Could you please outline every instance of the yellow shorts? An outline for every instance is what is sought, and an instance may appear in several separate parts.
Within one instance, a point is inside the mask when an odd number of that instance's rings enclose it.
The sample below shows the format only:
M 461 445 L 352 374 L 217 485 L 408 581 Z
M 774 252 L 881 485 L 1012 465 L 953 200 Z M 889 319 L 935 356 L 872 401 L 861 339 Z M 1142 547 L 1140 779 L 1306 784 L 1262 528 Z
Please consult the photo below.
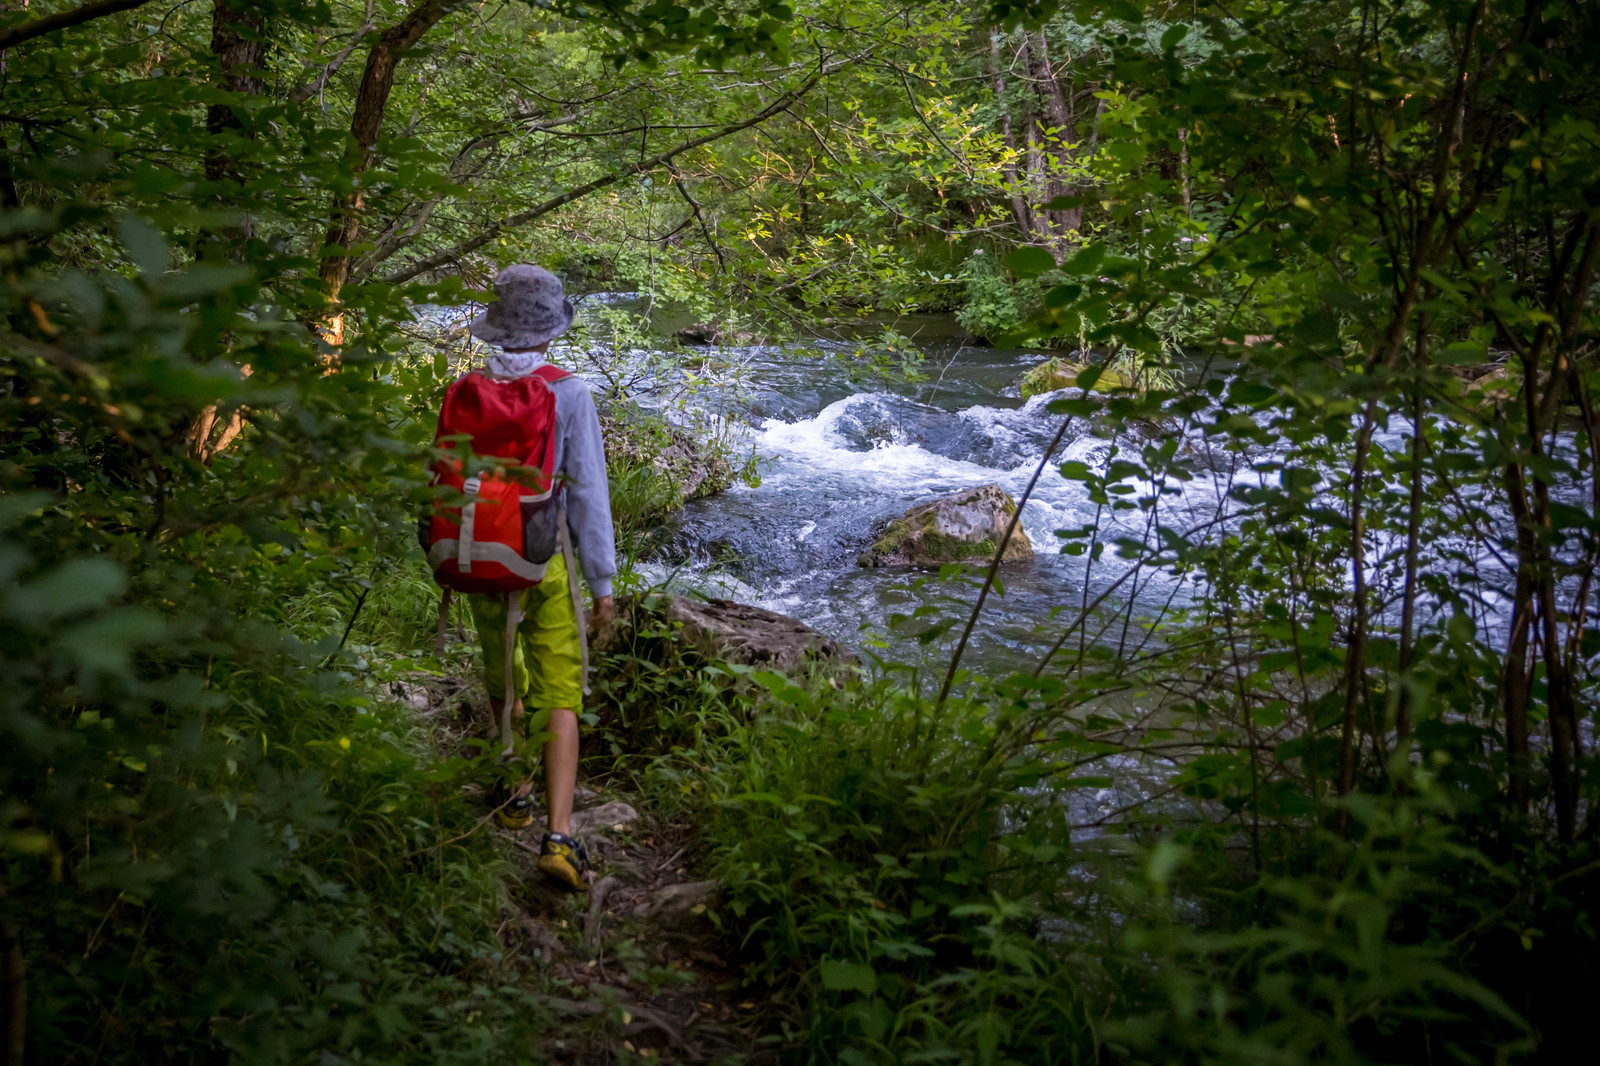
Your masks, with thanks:
M 514 646 L 513 665 L 514 692 L 520 695 L 530 713 L 557 708 L 582 709 L 582 660 L 578 629 L 564 558 L 559 553 L 550 560 L 544 581 L 522 593 L 522 616 Z M 467 597 L 483 653 L 484 677 L 489 696 L 499 701 L 505 692 L 505 637 L 507 603 L 505 595 L 472 594 Z M 538 724 L 530 719 L 528 725 L 531 730 Z

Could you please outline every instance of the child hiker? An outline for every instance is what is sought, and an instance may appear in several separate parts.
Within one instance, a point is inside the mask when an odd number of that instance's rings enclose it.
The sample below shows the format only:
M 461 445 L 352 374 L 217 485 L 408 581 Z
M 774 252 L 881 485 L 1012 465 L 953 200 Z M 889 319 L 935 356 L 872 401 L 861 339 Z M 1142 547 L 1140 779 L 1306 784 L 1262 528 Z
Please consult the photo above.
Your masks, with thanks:
M 548 733 L 543 752 L 548 823 L 540 851 L 538 869 L 559 885 L 579 892 L 587 888 L 588 853 L 570 829 L 579 752 L 578 712 L 586 689 L 587 633 L 570 551 L 575 544 L 594 603 L 593 624 L 602 628 L 613 619 L 612 579 L 616 569 L 604 446 L 596 409 L 588 385 L 544 360 L 550 342 L 571 327 L 575 313 L 558 277 L 537 266 L 521 264 L 502 269 L 495 281 L 497 299 L 469 325 L 472 335 L 501 350 L 488 358 L 486 368 L 466 374 L 449 388 L 440 416 L 438 443 L 448 449 L 470 437 L 470 454 L 511 461 L 496 468 L 449 461 L 434 464 L 435 482 L 459 489 L 466 502 L 457 511 L 442 503 L 432 514 L 428 538 L 429 561 L 440 584 L 467 593 L 482 647 L 485 681 L 509 753 L 513 720 L 525 723 L 528 735 Z M 532 782 L 525 780 L 497 794 L 499 824 L 517 830 L 533 824 Z

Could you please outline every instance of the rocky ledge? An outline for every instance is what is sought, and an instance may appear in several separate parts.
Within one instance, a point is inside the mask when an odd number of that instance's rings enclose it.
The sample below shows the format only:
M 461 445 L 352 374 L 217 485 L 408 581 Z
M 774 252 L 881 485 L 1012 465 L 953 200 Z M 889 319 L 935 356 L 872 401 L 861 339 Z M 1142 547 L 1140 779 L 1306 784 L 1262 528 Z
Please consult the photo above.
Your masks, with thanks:
M 667 618 L 682 625 L 683 636 L 701 647 L 704 651 L 732 662 L 786 671 L 811 663 L 854 662 L 854 655 L 834 641 L 793 618 L 757 607 L 724 600 L 703 601 L 674 596 L 667 610 Z
M 944 496 L 918 505 L 890 523 L 857 562 L 866 567 L 900 566 L 933 567 L 948 563 L 989 564 L 1017 508 L 1013 498 L 998 485 L 991 483 Z M 1012 563 L 1033 557 L 1033 547 L 1019 523 L 1006 547 L 1002 563 Z

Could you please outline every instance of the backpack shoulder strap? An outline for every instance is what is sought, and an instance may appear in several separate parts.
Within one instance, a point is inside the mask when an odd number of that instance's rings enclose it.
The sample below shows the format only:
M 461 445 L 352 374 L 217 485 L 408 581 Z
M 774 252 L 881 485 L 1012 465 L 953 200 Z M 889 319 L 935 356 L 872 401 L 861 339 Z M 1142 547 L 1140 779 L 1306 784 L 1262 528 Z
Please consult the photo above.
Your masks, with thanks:
M 538 376 L 549 385 L 573 376 L 570 372 L 548 363 L 544 363 L 533 371 L 534 375 Z

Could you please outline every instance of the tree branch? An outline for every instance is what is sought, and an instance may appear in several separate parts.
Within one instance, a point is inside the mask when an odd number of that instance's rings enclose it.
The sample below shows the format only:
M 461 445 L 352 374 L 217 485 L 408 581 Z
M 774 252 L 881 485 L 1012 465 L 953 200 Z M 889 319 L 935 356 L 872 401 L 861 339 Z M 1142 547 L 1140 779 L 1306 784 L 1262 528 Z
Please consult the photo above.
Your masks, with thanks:
M 435 208 L 445 200 L 445 192 L 426 200 L 410 204 L 396 214 L 379 236 L 374 239 L 372 249 L 351 268 L 351 277 L 366 277 L 418 236 Z M 460 185 L 484 169 L 486 161 L 473 162 L 475 150 L 487 144 L 492 144 L 511 132 L 510 127 L 499 127 L 471 137 L 458 151 L 449 166 L 448 177 L 452 184 Z M 576 121 L 584 115 L 583 111 L 570 113 L 533 123 L 523 128 L 523 132 L 540 132 Z M 530 116 L 518 116 L 524 120 Z
M 477 236 L 386 276 L 384 280 L 392 284 L 404 283 L 430 271 L 454 262 L 491 242 L 503 234 L 598 190 L 611 186 L 632 176 L 661 166 L 681 154 L 760 124 L 782 112 L 812 89 L 822 78 L 859 60 L 863 55 L 858 55 L 822 66 L 800 86 L 783 94 L 755 115 L 701 137 L 690 140 L 584 184 L 489 226 Z
M 100 0 L 100 2 L 88 3 L 74 9 L 27 22 L 0 29 L 0 51 L 32 39 L 58 30 L 73 27 L 106 16 L 145 5 L 150 0 Z
M 338 73 L 353 52 L 375 25 L 372 17 L 373 3 L 369 0 L 364 21 L 354 32 L 351 41 L 334 58 L 324 65 L 318 76 L 289 94 L 288 102 L 293 105 L 298 105 L 322 91 L 331 77 Z
M 690 193 L 676 168 L 672 168 L 671 174 L 674 185 L 693 211 L 694 218 L 698 221 L 703 237 L 717 259 L 721 272 L 726 274 L 728 269 L 723 252 L 715 239 L 703 214 L 701 206 Z
M 354 156 L 351 162 L 352 175 L 361 175 L 371 167 L 399 60 L 447 14 L 463 4 L 464 0 L 424 0 L 415 4 L 401 22 L 382 31 L 371 46 L 353 108 L 350 129 Z M 359 240 L 364 202 L 363 192 L 359 189 L 339 198 L 336 223 L 327 236 L 326 244 L 339 247 L 339 252 L 324 259 L 319 275 L 327 289 L 331 301 L 336 301 L 343 284 L 348 280 L 353 262 L 349 250 Z M 323 330 L 326 338 L 334 345 L 342 343 L 343 327 L 342 316 L 336 313 Z

